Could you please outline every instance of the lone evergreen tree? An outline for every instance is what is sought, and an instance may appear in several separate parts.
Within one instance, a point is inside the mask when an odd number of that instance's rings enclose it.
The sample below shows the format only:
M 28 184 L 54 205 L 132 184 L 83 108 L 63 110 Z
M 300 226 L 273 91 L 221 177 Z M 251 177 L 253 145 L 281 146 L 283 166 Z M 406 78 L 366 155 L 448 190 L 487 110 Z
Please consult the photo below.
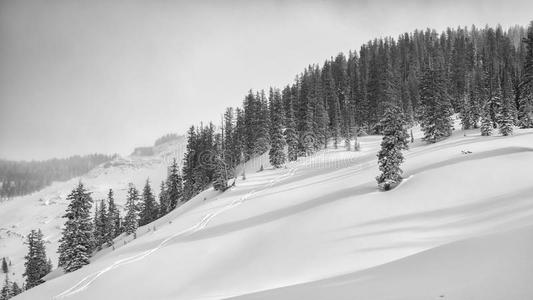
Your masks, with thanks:
M 382 173 L 375 178 L 382 189 L 387 190 L 402 180 L 401 173 L 403 172 L 400 167 L 404 160 L 402 150 L 408 149 L 408 136 L 405 125 L 403 114 L 400 108 L 389 104 L 385 111 L 384 115 L 381 121 L 383 128 L 383 138 L 381 144 L 381 149 L 378 153 L 378 161 L 379 169 Z
M 127 235 L 135 234 L 138 227 L 138 210 L 137 203 L 139 199 L 139 194 L 137 190 L 133 184 L 130 183 L 127 198 L 125 207 L 126 209 L 126 214 L 124 218 L 124 230 Z
M 25 271 L 23 275 L 26 277 L 26 289 L 32 288 L 44 282 L 41 278 L 50 272 L 46 255 L 45 247 L 43 239 L 43 235 L 40 229 L 38 230 L 31 230 L 27 237 L 28 252 L 25 258 Z
M 81 182 L 76 187 L 67 198 L 70 202 L 63 217 L 67 219 L 62 234 L 58 251 L 59 253 L 59 266 L 63 268 L 66 272 L 71 272 L 80 268 L 89 263 L 89 259 L 94 248 L 93 231 L 92 221 L 90 216 L 90 212 L 93 200 Z

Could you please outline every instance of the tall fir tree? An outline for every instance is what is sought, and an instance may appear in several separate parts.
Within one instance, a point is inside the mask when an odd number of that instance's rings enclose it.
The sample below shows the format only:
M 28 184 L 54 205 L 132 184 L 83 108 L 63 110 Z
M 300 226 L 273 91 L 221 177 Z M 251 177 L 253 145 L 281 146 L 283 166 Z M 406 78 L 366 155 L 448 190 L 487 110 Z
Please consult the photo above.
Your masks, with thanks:
M 123 221 L 124 231 L 127 235 L 135 234 L 137 229 L 139 225 L 138 220 L 138 208 L 139 194 L 137 190 L 134 185 L 130 183 L 125 207 L 126 211 L 126 214 Z
M 63 229 L 59 247 L 59 261 L 58 265 L 63 268 L 66 272 L 72 272 L 90 263 L 89 259 L 94 248 L 93 230 L 93 226 L 90 214 L 93 201 L 90 194 L 80 182 L 76 188 L 68 195 L 67 200 L 70 202 L 63 217 L 67 219 Z
M 25 271 L 23 275 L 26 277 L 26 289 L 32 288 L 44 282 L 42 278 L 51 271 L 47 261 L 46 252 L 45 246 L 42 233 L 40 229 L 38 230 L 33 230 L 28 234 L 26 242 L 28 246 L 28 252 L 25 258 Z
M 269 153 L 269 159 L 272 166 L 276 168 L 281 167 L 285 163 L 286 159 L 284 148 L 285 148 L 285 139 L 283 135 L 283 113 L 282 109 L 281 96 L 279 90 L 273 91 L 271 88 L 270 93 L 270 121 L 271 125 L 270 129 L 270 135 L 271 145 Z
M 108 223 L 108 211 L 107 206 L 105 200 L 102 199 L 100 202 L 100 205 L 96 206 L 95 218 L 94 227 L 94 237 L 97 249 L 101 250 L 103 245 L 107 243 L 108 239 L 109 231 L 107 227 Z
M 450 98 L 447 93 L 444 80 L 443 70 L 437 66 L 436 67 L 427 69 L 424 74 L 421 84 L 420 94 L 422 105 L 422 115 L 421 126 L 424 133 L 424 140 L 430 143 L 436 142 L 451 135 L 452 129 L 452 123 L 451 116 L 453 113 L 453 109 L 451 105 Z
M 408 149 L 408 134 L 405 128 L 406 123 L 405 123 L 403 114 L 400 108 L 396 106 L 389 105 L 386 109 L 383 117 L 381 121 L 383 128 L 383 138 L 381 144 L 381 149 L 378 153 L 378 163 L 381 174 L 375 178 L 382 189 L 387 190 L 394 185 L 400 182 L 402 179 L 401 175 L 403 171 L 400 167 L 404 160 L 404 157 L 401 151 Z
M 2 260 L 2 272 L 6 274 L 10 271 L 9 270 L 8 265 L 5 257 L 3 257 Z
M 120 213 L 114 201 L 114 196 L 111 188 L 108 193 L 108 203 L 107 220 L 106 229 L 108 233 L 105 240 L 108 247 L 113 245 L 113 239 L 117 237 L 121 232 Z
M 144 186 L 142 195 L 141 200 L 141 209 L 139 215 L 139 225 L 142 226 L 152 222 L 158 218 L 159 212 L 158 206 L 151 188 L 150 184 L 149 179 L 147 179 Z
M 166 188 L 169 205 L 168 211 L 171 211 L 176 208 L 178 204 L 182 201 L 183 193 L 183 186 L 182 179 L 180 175 L 177 161 L 178 160 L 174 159 L 168 170 L 168 175 L 166 184 Z
M 160 185 L 159 200 L 159 217 L 166 215 L 168 213 L 169 203 L 167 194 L 165 181 L 162 181 Z
M 296 129 L 296 124 L 295 120 L 294 111 L 291 104 L 288 110 L 286 121 L 287 125 L 284 134 L 287 145 L 287 149 L 288 156 L 287 154 L 288 161 L 296 161 L 298 154 L 298 135 Z

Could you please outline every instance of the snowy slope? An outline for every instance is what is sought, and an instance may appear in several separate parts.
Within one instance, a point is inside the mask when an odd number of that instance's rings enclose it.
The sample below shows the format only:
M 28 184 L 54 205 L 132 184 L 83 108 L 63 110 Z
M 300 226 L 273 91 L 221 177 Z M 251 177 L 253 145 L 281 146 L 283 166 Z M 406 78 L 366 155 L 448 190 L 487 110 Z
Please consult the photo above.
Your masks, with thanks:
M 151 181 L 154 191 L 158 192 L 160 183 L 166 176 L 166 169 L 172 158 L 177 157 L 181 160 L 185 146 L 183 138 L 154 147 L 154 156 L 137 156 L 119 157 L 92 170 L 87 174 L 64 182 L 55 182 L 51 185 L 35 193 L 10 200 L 0 203 L 0 257 L 7 257 L 13 264 L 10 274 L 11 278 L 22 284 L 24 256 L 27 251 L 26 247 L 23 243 L 27 234 L 33 229 L 41 229 L 47 243 L 47 255 L 52 258 L 53 262 L 57 263 L 57 250 L 61 229 L 65 220 L 61 217 L 64 213 L 67 205 L 66 197 L 77 184 L 81 180 L 92 194 L 94 200 L 106 198 L 108 190 L 112 188 L 115 193 L 116 203 L 120 206 L 124 205 L 128 184 L 132 181 L 140 190 L 148 177 Z
M 387 192 L 378 192 L 374 178 L 378 173 L 375 157 L 381 137 L 371 136 L 360 138 L 361 152 L 349 152 L 330 149 L 288 165 L 285 169 L 271 170 L 262 156 L 265 171 L 256 173 L 258 162 L 248 164 L 247 179 L 224 193 L 207 190 L 154 224 L 139 229 L 139 237 L 132 241 L 130 236 L 117 243 L 117 250 L 108 249 L 94 258 L 91 264 L 78 271 L 55 278 L 15 299 L 219 299 L 239 296 L 246 299 L 499 299 L 505 289 L 515 289 L 506 299 L 530 299 L 533 293 L 524 280 L 531 277 L 531 250 L 533 246 L 533 184 L 531 174 L 533 163 L 533 131 L 518 130 L 513 137 L 482 137 L 474 130 L 465 136 L 459 131 L 450 139 L 431 145 L 416 142 L 406 154 L 404 181 L 397 189 Z M 501 271 L 513 277 L 504 280 Z M 463 154 L 461 150 L 470 150 L 472 154 Z

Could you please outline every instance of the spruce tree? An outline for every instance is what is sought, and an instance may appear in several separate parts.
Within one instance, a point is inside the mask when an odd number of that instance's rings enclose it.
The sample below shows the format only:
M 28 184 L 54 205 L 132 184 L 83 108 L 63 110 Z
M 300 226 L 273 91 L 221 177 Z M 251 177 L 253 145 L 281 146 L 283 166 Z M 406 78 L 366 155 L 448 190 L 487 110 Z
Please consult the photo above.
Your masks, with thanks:
M 140 214 L 139 225 L 142 226 L 152 222 L 157 219 L 159 214 L 158 210 L 157 203 L 154 196 L 148 179 L 147 179 L 143 190 L 141 202 L 141 209 Z
M 26 288 L 29 289 L 40 284 L 44 282 L 41 278 L 50 272 L 46 255 L 45 247 L 41 230 L 31 230 L 27 237 L 28 252 L 25 258 L 25 271 L 23 275 L 26 277 Z
M 7 300 L 11 298 L 13 296 L 11 288 L 11 284 L 9 280 L 8 275 L 6 275 L 5 278 L 4 283 L 1 289 L 0 290 L 0 300 Z
M 482 137 L 483 136 L 488 136 L 492 135 L 493 125 L 490 115 L 490 114 L 487 107 L 485 107 L 483 111 L 483 114 L 481 118 L 481 124 L 480 129 Z
M 90 216 L 90 212 L 93 200 L 81 182 L 78 186 L 69 194 L 67 198 L 70 202 L 63 217 L 67 219 L 62 234 L 58 251 L 59 253 L 59 266 L 63 268 L 66 272 L 72 272 L 90 263 L 89 259 L 94 248 L 93 231 L 92 221 Z
M 138 209 L 137 204 L 139 200 L 139 194 L 137 190 L 133 184 L 130 184 L 129 186 L 127 198 L 125 207 L 126 211 L 126 215 L 125 215 L 123 224 L 126 235 L 135 234 L 138 227 Z
M 499 126 L 499 132 L 504 136 L 508 136 L 512 134 L 513 132 L 513 118 L 510 111 L 508 101 L 505 101 L 501 111 Z
M 297 159 L 298 153 L 298 135 L 296 131 L 296 124 L 294 118 L 294 112 L 292 108 L 290 108 L 288 114 L 287 123 L 287 127 L 285 130 L 285 138 L 288 148 L 288 160 L 290 161 L 294 161 Z
M 169 168 L 167 180 L 166 185 L 166 189 L 167 193 L 166 196 L 168 197 L 169 205 L 168 211 L 171 211 L 176 208 L 180 201 L 182 201 L 183 191 L 183 185 L 181 175 L 180 177 L 177 161 L 175 158 Z
M 9 271 L 6 259 L 4 256 L 2 259 L 2 272 L 7 274 Z
M 22 293 L 22 289 L 20 288 L 16 282 L 13 282 L 11 288 L 11 293 L 13 297 L 18 295 L 18 294 Z
M 117 237 L 121 232 L 120 213 L 116 205 L 115 206 L 113 192 L 111 188 L 108 193 L 108 200 L 107 223 L 106 228 L 108 232 L 106 236 L 106 244 L 110 247 L 113 243 L 113 239 Z
M 108 239 L 109 232 L 107 226 L 109 224 L 108 219 L 108 212 L 107 207 L 104 200 L 102 199 L 99 206 L 98 204 L 96 207 L 94 227 L 94 237 L 97 249 L 98 250 L 102 250 L 102 245 L 107 243 Z
M 522 128 L 533 128 L 533 21 L 531 21 L 527 30 L 527 37 L 522 40 L 525 45 L 524 73 L 523 78 L 521 83 L 522 91 L 520 95 L 519 101 L 519 108 L 518 115 L 519 123 L 518 125 Z
M 283 134 L 283 114 L 282 109 L 281 96 L 279 90 L 274 91 L 270 90 L 270 120 L 271 126 L 270 135 L 271 145 L 269 155 L 270 162 L 273 167 L 278 168 L 282 166 L 285 162 L 286 158 L 284 150 L 285 146 L 285 140 Z
M 436 142 L 451 135 L 452 129 L 452 124 L 451 115 L 454 113 L 451 105 L 450 98 L 447 93 L 444 83 L 443 71 L 438 66 L 434 68 L 428 68 L 424 74 L 420 88 L 420 94 L 422 105 L 421 109 L 422 113 L 421 127 L 424 133 L 424 140 L 430 143 Z
M 165 185 L 165 181 L 162 181 L 160 185 L 159 202 L 159 217 L 161 217 L 167 214 L 168 212 L 169 203 L 168 199 Z
M 381 144 L 381 149 L 378 153 L 378 161 L 379 169 L 382 173 L 375 178 L 382 189 L 387 190 L 393 185 L 400 182 L 402 180 L 401 173 L 403 172 L 400 167 L 404 160 L 404 157 L 401 151 L 408 149 L 408 137 L 409 137 L 405 128 L 405 123 L 402 111 L 397 106 L 389 105 L 386 109 L 382 120 L 380 121 L 383 127 L 383 138 Z

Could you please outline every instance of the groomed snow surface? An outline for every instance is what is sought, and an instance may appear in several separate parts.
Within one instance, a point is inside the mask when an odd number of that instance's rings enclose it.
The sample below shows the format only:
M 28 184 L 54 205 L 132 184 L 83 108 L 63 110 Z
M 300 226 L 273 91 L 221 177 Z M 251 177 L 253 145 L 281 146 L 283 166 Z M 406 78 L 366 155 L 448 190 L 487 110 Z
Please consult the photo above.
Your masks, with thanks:
M 430 146 L 416 141 L 405 154 L 404 182 L 392 191 L 379 192 L 374 178 L 378 174 L 376 154 L 381 136 L 360 137 L 361 152 L 328 149 L 274 171 L 268 164 L 266 155 L 247 164 L 246 180 L 237 179 L 236 186 L 223 193 L 207 190 L 163 218 L 138 230 L 138 238 L 118 237 L 115 250 L 106 249 L 94 257 L 90 265 L 70 274 L 51 274 L 47 282 L 20 295 L 16 299 L 217 299 L 236 297 L 240 299 L 391 299 L 420 300 L 441 299 L 468 300 L 533 299 L 533 131 L 517 130 L 512 137 L 480 137 L 478 131 L 456 131 L 453 137 Z M 257 173 L 262 161 L 266 170 Z

